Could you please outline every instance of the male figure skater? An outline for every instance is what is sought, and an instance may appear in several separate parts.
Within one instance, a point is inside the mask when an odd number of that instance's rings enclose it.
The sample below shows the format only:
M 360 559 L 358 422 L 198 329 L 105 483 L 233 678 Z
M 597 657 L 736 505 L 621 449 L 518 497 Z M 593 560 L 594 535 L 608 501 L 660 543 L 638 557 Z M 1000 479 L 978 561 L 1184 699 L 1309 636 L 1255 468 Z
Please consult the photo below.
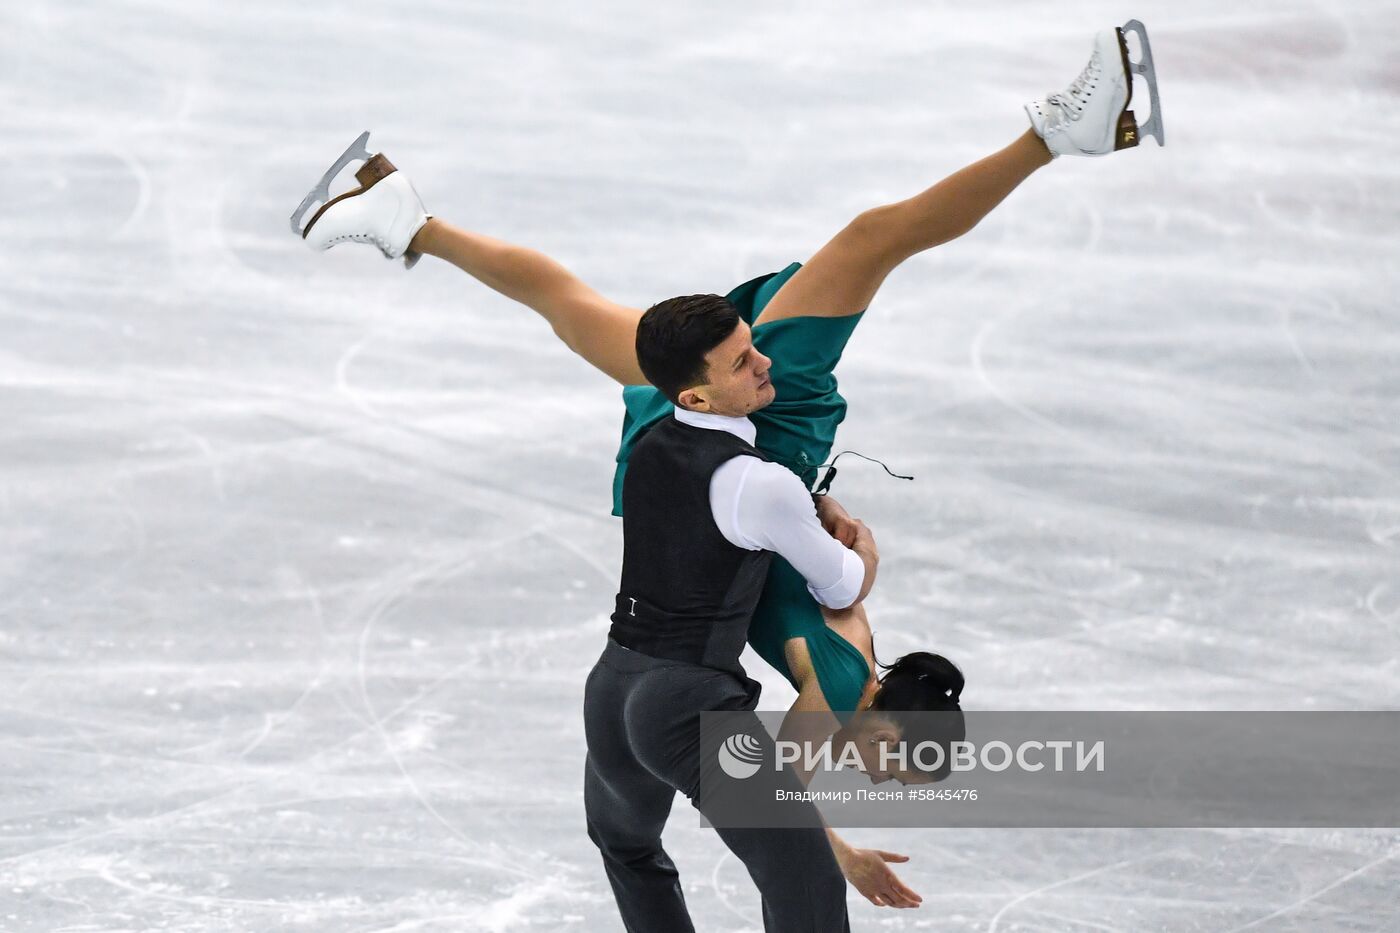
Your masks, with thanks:
M 584 797 L 590 836 L 598 846 L 628 931 L 691 930 L 676 868 L 661 846 L 661 832 L 678 789 L 700 807 L 700 712 L 755 709 L 760 690 L 738 664 L 773 552 L 780 554 L 806 578 L 811 596 L 832 609 L 847 608 L 869 594 L 879 560 L 870 530 L 857 521 L 851 550 L 824 531 L 810 493 L 796 475 L 754 448 L 755 426 L 746 416 L 773 401 L 768 359 L 753 346 L 749 328 L 724 298 L 708 295 L 670 299 L 651 308 L 639 321 L 636 342 L 639 363 L 648 380 L 676 404 L 675 414 L 652 427 L 633 449 L 624 486 L 624 549 L 622 578 L 607 646 L 586 681 L 584 711 L 588 750 Z M 810 805 L 804 828 L 716 830 L 754 878 L 762 897 L 764 924 L 769 931 L 848 931 L 844 879 L 816 810 Z

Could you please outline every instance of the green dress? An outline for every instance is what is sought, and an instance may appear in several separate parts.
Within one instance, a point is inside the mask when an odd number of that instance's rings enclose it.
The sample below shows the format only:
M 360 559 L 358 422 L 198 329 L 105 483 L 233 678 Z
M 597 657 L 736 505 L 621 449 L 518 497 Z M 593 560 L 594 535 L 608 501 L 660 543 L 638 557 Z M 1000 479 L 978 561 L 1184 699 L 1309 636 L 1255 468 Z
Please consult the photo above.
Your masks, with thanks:
M 749 416 L 757 431 L 755 446 L 796 473 L 810 489 L 816 479 L 819 465 L 829 456 L 837 428 L 846 414 L 846 403 L 838 391 L 833 371 L 862 314 L 832 318 L 803 316 L 768 322 L 752 328 L 754 347 L 773 360 L 770 374 L 776 397 L 774 402 Z M 827 626 L 802 576 L 785 560 L 775 554 L 750 629 L 748 642 L 767 663 L 797 686 L 784 656 L 785 641 L 802 636 L 828 706 L 844 723 L 856 708 L 871 672 L 861 651 Z M 623 483 L 630 451 L 652 425 L 671 414 L 674 406 L 656 389 L 648 385 L 623 388 L 625 415 L 613 486 L 613 515 L 621 515 Z M 802 265 L 795 262 L 780 272 L 759 277 L 735 288 L 727 296 L 750 326 L 776 292 Z

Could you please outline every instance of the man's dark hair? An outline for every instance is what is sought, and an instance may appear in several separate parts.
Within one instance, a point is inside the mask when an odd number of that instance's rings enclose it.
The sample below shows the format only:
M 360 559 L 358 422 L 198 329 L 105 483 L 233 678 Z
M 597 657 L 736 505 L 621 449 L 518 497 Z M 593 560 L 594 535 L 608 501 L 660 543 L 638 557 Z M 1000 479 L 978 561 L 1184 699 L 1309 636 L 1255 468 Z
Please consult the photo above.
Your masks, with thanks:
M 741 320 L 737 310 L 725 297 L 708 294 L 676 297 L 655 304 L 642 315 L 637 328 L 636 349 L 639 365 L 649 382 L 676 405 L 681 392 L 707 381 L 706 355 L 733 333 Z

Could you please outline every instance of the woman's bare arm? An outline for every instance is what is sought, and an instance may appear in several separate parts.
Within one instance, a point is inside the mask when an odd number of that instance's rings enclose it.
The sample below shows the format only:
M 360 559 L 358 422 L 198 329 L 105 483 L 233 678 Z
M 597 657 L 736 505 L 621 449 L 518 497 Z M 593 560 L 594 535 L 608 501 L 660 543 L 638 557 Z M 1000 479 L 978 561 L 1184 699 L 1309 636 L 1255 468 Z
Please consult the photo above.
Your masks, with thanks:
M 834 829 L 827 827 L 826 834 L 839 866 L 849 883 L 876 906 L 917 907 L 921 902 L 920 896 L 901 881 L 887 863 L 908 861 L 907 856 L 882 850 L 857 848 L 844 840 Z M 792 766 L 805 787 L 815 775 L 804 749 L 819 749 L 841 725 L 824 698 L 814 672 L 809 667 L 799 673 L 800 693 L 780 727 L 779 740 L 797 742 L 804 752 Z

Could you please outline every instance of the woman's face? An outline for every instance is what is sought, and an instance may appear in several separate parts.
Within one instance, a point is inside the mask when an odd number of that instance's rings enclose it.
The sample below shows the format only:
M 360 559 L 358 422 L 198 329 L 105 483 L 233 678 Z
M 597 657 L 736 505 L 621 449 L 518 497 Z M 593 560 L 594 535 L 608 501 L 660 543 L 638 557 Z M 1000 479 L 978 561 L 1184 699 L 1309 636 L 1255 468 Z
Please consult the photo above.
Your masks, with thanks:
M 887 719 L 867 713 L 861 716 L 858 724 L 853 724 L 845 740 L 854 744 L 863 769 L 874 785 L 894 780 L 904 785 L 933 783 L 933 777 L 911 766 L 907 760 L 902 768 L 897 752 L 901 736 L 900 728 Z M 889 755 L 882 755 L 882 749 L 889 749 Z

